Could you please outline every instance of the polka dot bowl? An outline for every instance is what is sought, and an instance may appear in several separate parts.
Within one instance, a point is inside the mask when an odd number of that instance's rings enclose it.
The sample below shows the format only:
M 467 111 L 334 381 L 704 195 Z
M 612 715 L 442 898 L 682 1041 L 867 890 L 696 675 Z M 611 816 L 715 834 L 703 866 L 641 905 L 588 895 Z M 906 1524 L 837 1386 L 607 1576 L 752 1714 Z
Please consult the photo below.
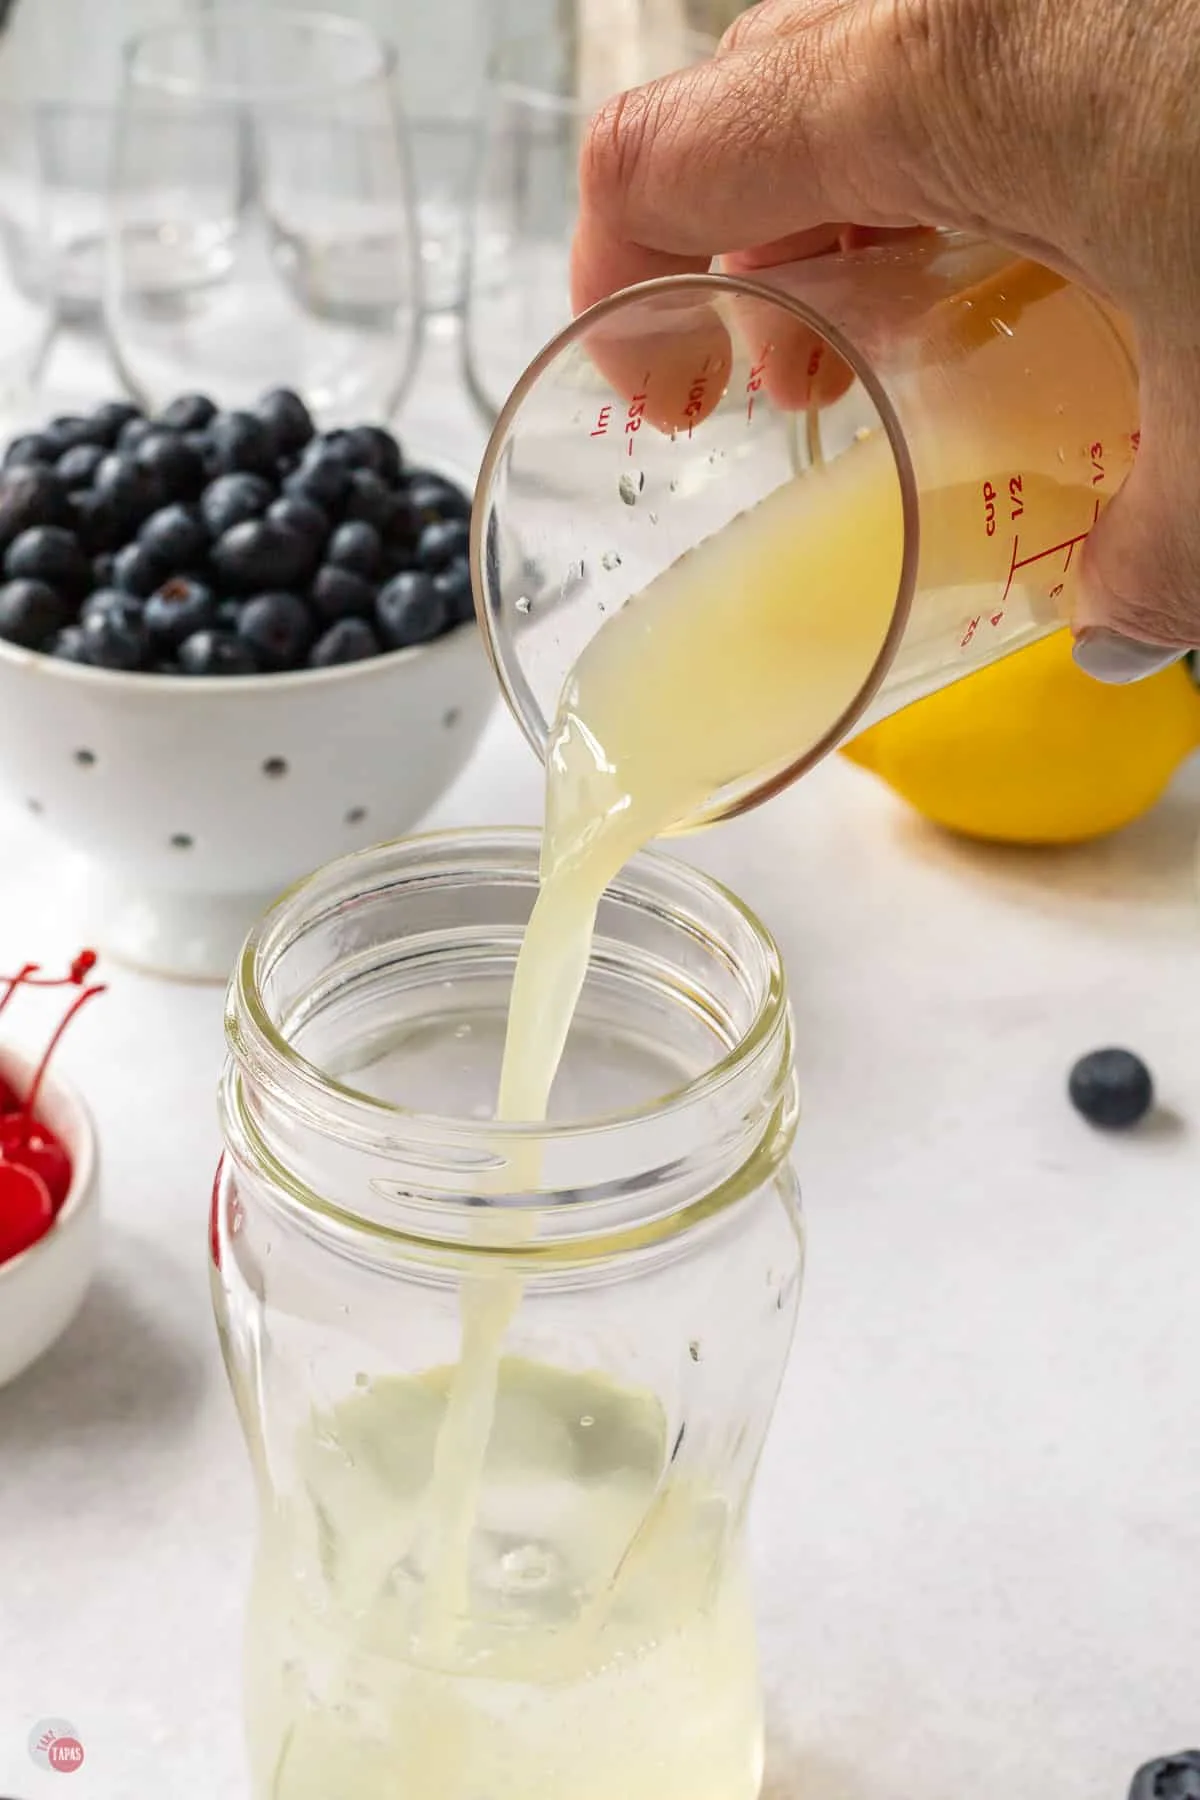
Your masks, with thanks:
M 0 784 L 88 865 L 88 936 L 109 955 L 156 974 L 223 981 L 253 920 L 286 885 L 337 855 L 405 833 L 429 810 L 466 766 L 498 691 L 473 622 L 429 644 L 335 667 L 278 675 L 216 679 L 116 673 L 60 661 L 0 643 Z

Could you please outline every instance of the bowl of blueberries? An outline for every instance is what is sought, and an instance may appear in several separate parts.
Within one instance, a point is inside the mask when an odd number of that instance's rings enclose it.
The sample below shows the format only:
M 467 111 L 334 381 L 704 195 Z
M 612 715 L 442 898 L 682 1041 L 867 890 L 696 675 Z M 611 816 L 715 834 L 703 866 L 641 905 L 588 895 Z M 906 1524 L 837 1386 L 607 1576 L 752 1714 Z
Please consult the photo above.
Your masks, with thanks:
M 285 885 L 337 854 L 406 832 L 439 798 L 468 761 L 492 706 L 496 687 L 475 626 L 467 553 L 471 499 L 464 481 L 409 461 L 393 433 L 372 424 L 319 432 L 298 394 L 278 388 L 247 410 L 221 410 L 201 394 L 182 394 L 154 418 L 120 400 L 24 434 L 8 445 L 0 470 L 0 783 L 88 863 L 93 931 L 113 956 L 158 973 L 223 980 L 253 919 Z

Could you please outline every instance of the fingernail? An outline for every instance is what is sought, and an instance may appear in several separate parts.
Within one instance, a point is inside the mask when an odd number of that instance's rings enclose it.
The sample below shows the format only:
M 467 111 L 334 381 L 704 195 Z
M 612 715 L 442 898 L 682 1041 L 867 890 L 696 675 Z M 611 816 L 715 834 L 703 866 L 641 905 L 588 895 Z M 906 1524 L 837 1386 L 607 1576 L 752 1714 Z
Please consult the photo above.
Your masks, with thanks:
M 1091 677 L 1109 684 L 1129 684 L 1159 672 L 1188 654 L 1186 650 L 1141 642 L 1107 629 L 1089 627 L 1079 631 L 1074 640 L 1073 655 L 1077 666 Z

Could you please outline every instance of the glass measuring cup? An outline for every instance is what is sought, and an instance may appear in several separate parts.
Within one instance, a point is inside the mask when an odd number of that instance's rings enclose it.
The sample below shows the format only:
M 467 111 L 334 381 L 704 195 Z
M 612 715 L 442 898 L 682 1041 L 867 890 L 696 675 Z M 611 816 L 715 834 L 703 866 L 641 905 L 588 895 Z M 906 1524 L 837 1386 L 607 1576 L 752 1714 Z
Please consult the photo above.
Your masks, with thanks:
M 565 679 L 590 638 L 668 566 L 785 485 L 826 470 L 853 476 L 841 490 L 878 544 L 878 576 L 891 600 L 862 626 L 856 691 L 831 695 L 827 719 L 804 735 L 786 764 L 738 771 L 681 830 L 742 811 L 787 784 L 852 732 L 1062 626 L 1069 618 L 1083 541 L 1131 466 L 1137 447 L 1137 377 L 1126 326 L 1113 310 L 1058 275 L 980 240 L 935 234 L 747 274 L 670 277 L 623 292 L 581 314 L 529 367 L 502 410 L 484 458 L 473 527 L 473 575 L 484 636 L 511 710 L 543 758 Z M 819 508 L 792 537 L 782 572 L 777 558 L 751 573 L 802 590 L 806 529 L 819 529 Z M 843 604 L 859 604 L 851 582 Z

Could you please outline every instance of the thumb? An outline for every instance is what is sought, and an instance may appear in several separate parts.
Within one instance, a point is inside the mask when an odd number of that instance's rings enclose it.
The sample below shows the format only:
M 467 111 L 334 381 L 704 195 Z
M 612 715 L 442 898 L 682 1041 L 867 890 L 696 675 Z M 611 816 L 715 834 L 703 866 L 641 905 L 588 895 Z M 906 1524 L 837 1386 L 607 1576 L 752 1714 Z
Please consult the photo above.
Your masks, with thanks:
M 1197 505 L 1195 475 L 1200 452 L 1200 351 L 1174 352 L 1148 344 L 1141 357 L 1141 439 L 1135 466 L 1087 539 L 1081 571 L 1081 586 L 1073 622 L 1076 661 L 1087 673 L 1107 682 L 1129 683 L 1157 671 L 1200 643 L 1200 509 Z

